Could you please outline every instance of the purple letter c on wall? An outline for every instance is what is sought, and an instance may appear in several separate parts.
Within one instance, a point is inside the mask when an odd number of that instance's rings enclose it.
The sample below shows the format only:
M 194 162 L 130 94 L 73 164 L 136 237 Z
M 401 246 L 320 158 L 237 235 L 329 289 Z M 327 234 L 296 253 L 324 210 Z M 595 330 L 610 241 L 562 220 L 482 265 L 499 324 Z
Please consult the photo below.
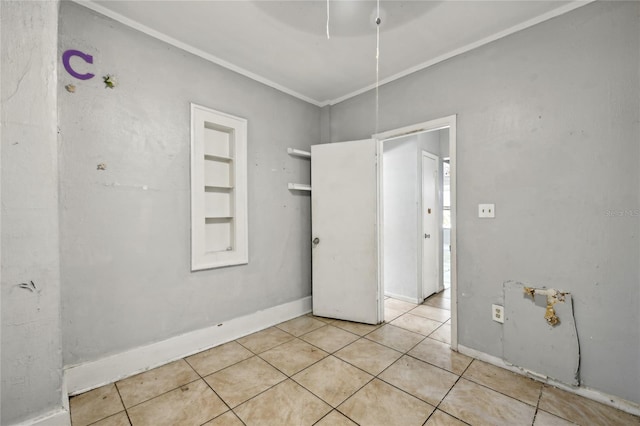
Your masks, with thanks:
M 62 56 L 63 64 L 67 72 L 74 77 L 81 80 L 87 80 L 93 78 L 95 75 L 92 73 L 81 74 L 74 71 L 69 62 L 72 56 L 78 56 L 86 62 L 92 65 L 93 61 L 93 57 L 77 50 L 66 50 Z

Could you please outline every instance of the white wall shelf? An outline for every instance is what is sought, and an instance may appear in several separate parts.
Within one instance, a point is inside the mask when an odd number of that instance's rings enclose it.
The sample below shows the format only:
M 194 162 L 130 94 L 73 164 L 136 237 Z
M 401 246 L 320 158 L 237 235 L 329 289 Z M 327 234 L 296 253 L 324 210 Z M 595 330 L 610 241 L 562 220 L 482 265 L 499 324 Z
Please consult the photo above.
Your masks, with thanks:
M 310 152 L 292 148 L 288 148 L 287 150 L 288 154 L 304 158 L 311 158 L 311 154 Z
M 227 186 L 211 185 L 205 185 L 205 190 L 208 189 L 215 190 L 228 191 L 233 189 L 235 187 L 231 186 Z
M 293 190 L 307 191 L 311 191 L 311 185 L 303 184 L 292 183 L 288 183 L 288 189 Z
M 204 156 L 205 160 L 212 160 L 225 162 L 229 162 L 233 161 L 233 158 L 224 156 L 215 155 L 207 154 L 205 152 Z
M 307 159 L 311 159 L 311 152 L 301 150 L 292 148 L 288 148 L 287 151 L 289 155 L 295 156 Z M 311 191 L 311 185 L 306 184 L 292 183 L 288 183 L 288 189 L 290 190 L 307 191 Z

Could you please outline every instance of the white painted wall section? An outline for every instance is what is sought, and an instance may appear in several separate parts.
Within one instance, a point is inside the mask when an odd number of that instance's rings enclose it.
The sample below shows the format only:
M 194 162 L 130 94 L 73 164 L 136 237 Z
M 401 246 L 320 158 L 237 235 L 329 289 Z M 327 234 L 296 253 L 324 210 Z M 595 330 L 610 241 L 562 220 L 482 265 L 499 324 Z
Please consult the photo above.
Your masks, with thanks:
M 2 218 L 1 243 L 1 299 L 2 303 L 1 364 L 1 424 L 5 425 L 45 418 L 52 419 L 59 425 L 68 424 L 68 416 L 63 407 L 62 378 L 62 348 L 61 344 L 58 197 L 57 81 L 58 1 L 25 2 L 21 1 L 2 1 L 0 5 L 1 25 L 1 146 L 1 213 Z
M 418 195 L 417 191 L 418 175 L 419 170 L 417 166 L 417 136 L 411 136 L 383 142 L 383 165 L 384 245 L 384 291 L 386 295 L 417 304 L 419 297 L 417 290 L 418 280 L 418 264 L 419 256 L 417 238 L 419 231 L 416 226 L 417 222 Z

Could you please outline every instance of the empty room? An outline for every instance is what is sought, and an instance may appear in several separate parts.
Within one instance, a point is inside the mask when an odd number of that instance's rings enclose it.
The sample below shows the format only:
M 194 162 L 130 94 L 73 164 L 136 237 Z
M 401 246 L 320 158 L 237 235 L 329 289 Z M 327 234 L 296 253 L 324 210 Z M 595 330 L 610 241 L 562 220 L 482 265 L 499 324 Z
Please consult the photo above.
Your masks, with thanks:
M 176 425 L 640 425 L 640 1 L 412 1 L 394 0 L 224 1 L 3 0 L 0 4 L 1 81 L 0 186 L 1 425 L 75 426 Z

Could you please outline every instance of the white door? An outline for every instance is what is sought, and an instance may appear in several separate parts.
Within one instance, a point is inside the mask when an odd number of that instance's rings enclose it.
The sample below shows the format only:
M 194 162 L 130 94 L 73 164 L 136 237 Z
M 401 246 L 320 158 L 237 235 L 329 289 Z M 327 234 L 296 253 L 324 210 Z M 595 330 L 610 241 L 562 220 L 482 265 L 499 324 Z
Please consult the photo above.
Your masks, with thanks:
M 383 319 L 383 300 L 379 286 L 378 271 L 377 184 L 376 141 L 370 140 L 315 145 L 311 147 L 312 217 L 312 292 L 313 315 L 372 324 L 380 323 Z
M 426 152 L 422 152 L 422 215 L 423 219 L 422 252 L 422 290 L 423 299 L 438 291 L 439 285 L 439 280 L 440 234 L 441 225 L 438 184 L 439 164 L 439 158 Z

